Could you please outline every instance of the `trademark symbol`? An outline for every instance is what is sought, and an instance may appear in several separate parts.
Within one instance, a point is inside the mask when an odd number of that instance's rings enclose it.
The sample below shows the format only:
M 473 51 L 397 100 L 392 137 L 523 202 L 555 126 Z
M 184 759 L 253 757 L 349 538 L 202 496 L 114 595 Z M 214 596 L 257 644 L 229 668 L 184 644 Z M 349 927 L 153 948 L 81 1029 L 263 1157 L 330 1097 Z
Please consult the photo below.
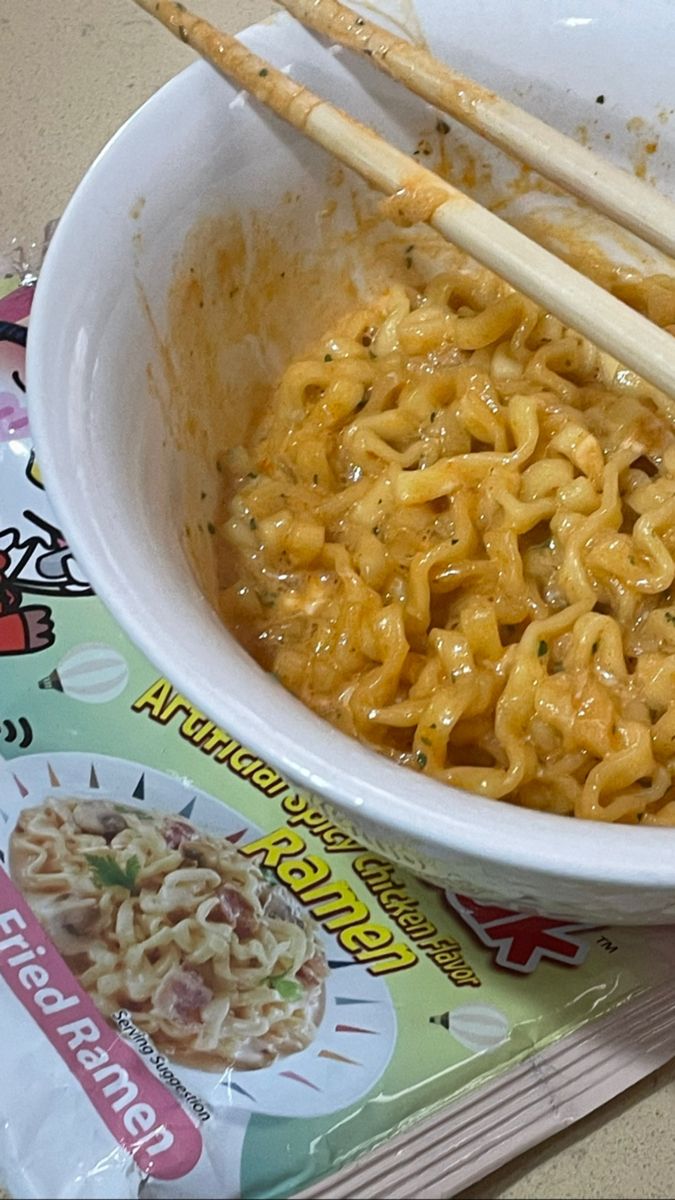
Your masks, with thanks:
M 603 935 L 600 935 L 597 939 L 597 944 L 603 948 L 607 953 L 612 954 L 618 950 L 618 946 L 609 939 Z

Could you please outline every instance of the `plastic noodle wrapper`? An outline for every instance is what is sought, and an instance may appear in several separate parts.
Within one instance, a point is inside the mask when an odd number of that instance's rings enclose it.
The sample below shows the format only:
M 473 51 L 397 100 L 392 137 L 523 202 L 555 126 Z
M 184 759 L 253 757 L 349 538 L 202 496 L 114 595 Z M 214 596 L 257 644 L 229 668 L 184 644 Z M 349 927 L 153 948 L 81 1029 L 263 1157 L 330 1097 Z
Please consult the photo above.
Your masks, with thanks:
M 669 929 L 600 928 L 522 913 L 445 892 L 392 864 L 342 830 L 306 795 L 205 716 L 133 647 L 95 596 L 55 521 L 32 448 L 25 392 L 25 342 L 33 288 L 4 278 L 0 306 L 0 745 L 0 1018 L 5 1035 L 0 1046 L 0 1182 L 13 1197 L 364 1197 L 447 1197 L 595 1107 L 675 1053 L 674 940 Z

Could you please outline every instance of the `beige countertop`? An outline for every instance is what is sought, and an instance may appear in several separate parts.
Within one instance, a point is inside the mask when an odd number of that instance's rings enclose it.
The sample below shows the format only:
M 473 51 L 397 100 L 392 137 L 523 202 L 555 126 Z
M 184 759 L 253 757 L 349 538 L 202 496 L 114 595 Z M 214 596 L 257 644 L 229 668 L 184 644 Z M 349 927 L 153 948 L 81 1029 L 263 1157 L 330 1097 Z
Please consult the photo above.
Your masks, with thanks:
M 2 168 L 0 176 L 0 252 L 14 236 L 25 244 L 40 240 L 45 223 L 60 213 L 91 160 L 120 124 L 190 58 L 186 48 L 153 27 L 152 22 L 125 0 L 0 0 L 0 46 L 2 50 Z M 473 1198 L 614 1198 L 675 1196 L 675 1068 L 674 1062 L 591 1116 L 510 1165 L 466 1193 Z M 228 30 L 236 30 L 272 12 L 271 0 L 200 0 L 199 11 Z

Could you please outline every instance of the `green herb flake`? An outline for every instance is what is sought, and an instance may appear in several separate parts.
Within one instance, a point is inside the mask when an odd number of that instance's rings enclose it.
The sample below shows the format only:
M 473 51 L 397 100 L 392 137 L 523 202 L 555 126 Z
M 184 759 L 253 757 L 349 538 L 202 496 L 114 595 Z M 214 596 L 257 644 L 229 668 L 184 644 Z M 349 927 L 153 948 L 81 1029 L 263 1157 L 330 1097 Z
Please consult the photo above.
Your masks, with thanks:
M 257 522 L 255 517 L 251 517 L 249 521 L 249 525 L 252 530 L 256 530 L 257 528 Z
M 420 740 L 424 744 L 428 746 L 432 746 L 432 742 L 431 739 L 430 739 L 425 736 L 421 736 Z
M 259 77 L 264 77 L 268 76 L 269 72 L 267 68 L 262 68 L 259 72 Z
M 595 102 L 600 105 L 603 105 L 605 102 L 605 98 L 604 94 L 599 94 L 596 98 Z
M 436 131 L 441 134 L 445 135 L 449 133 L 450 127 L 448 123 L 444 119 L 439 119 L 436 124 Z
M 355 408 L 355 412 L 360 412 L 365 406 L 367 402 L 367 398 L 365 395 L 357 404 Z
M 599 640 L 597 640 L 593 643 L 592 648 L 592 655 L 595 656 L 599 648 Z
M 201 500 L 203 501 L 206 499 L 207 495 L 207 493 L 203 491 L 201 493 Z
M 538 657 L 544 657 L 548 652 L 549 648 L 547 642 L 541 639 L 538 644 L 537 653 Z
M 430 417 L 430 422 L 433 423 L 436 419 L 438 414 L 436 410 L 435 410 L 431 412 Z
M 136 881 L 141 868 L 140 862 L 137 856 L 133 856 L 128 859 L 124 867 L 110 854 L 105 855 L 87 854 L 85 858 L 92 869 L 91 873 L 95 884 L 100 888 L 111 887 L 121 887 L 126 889 L 132 894 L 137 894 Z
M 304 990 L 301 984 L 297 980 L 288 978 L 283 974 L 278 976 L 270 976 L 266 981 L 267 985 L 277 991 L 281 998 L 289 1001 L 298 1000 L 304 995 Z
M 426 754 L 422 751 L 418 751 L 416 754 L 416 759 L 418 764 L 422 769 L 426 767 L 428 759 Z
M 214 536 L 216 532 L 216 528 L 213 522 L 209 521 L 207 524 L 207 529 L 210 536 Z
M 405 259 L 406 268 L 409 269 L 411 268 L 413 264 L 413 260 L 411 255 L 407 255 Z
M 313 484 L 317 486 L 319 482 L 319 478 L 318 473 L 314 473 L 313 476 Z
M 665 620 L 672 624 L 675 624 L 675 614 L 669 611 L 665 611 Z
M 459 539 L 455 537 L 451 539 L 451 545 L 456 545 L 459 543 Z
M 324 355 L 324 362 L 328 363 L 333 361 L 333 356 L 329 353 L 328 353 Z

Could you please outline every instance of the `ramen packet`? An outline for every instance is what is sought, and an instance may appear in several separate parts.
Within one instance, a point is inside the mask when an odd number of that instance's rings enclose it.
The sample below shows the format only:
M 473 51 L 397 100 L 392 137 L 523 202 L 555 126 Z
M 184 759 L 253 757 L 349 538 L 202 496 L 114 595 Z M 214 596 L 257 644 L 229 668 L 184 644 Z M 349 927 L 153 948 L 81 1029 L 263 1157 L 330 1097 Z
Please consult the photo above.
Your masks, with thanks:
M 674 939 L 668 929 L 603 928 L 529 914 L 444 891 L 400 868 L 338 826 L 317 803 L 193 706 L 132 645 L 97 598 L 57 526 L 31 443 L 25 392 L 25 343 L 33 289 L 0 280 L 0 681 L 0 1024 L 0 1181 L 13 1197 L 363 1197 L 448 1197 L 611 1097 L 675 1054 Z

